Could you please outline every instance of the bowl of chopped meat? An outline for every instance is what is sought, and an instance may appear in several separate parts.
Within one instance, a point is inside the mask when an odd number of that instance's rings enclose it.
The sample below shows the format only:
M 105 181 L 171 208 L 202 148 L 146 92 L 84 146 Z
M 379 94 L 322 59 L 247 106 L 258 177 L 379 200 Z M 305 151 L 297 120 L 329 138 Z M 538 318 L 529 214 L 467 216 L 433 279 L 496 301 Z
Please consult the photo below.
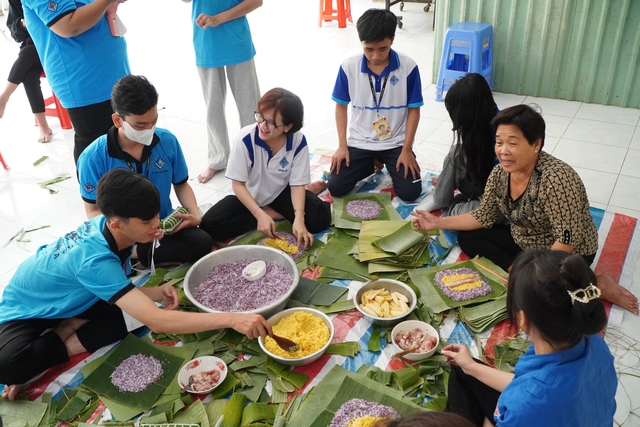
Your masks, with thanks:
M 220 359 L 213 356 L 204 356 L 193 359 L 182 367 L 178 374 L 178 383 L 183 390 L 190 393 L 199 394 L 205 394 L 209 393 L 222 383 L 227 374 L 227 365 Z
M 435 328 L 428 323 L 416 320 L 408 320 L 400 323 L 395 326 L 392 331 L 392 340 L 394 345 L 406 360 L 417 361 L 426 359 L 432 356 L 435 352 L 439 344 L 439 335 Z
M 223 313 L 232 312 L 261 314 L 266 318 L 282 310 L 298 285 L 299 275 L 297 267 L 291 256 L 280 250 L 269 247 L 252 245 L 242 245 L 217 250 L 198 260 L 188 271 L 184 280 L 184 292 L 190 302 L 201 311 L 215 313 Z M 266 270 L 258 280 L 250 280 L 242 273 L 248 266 L 257 261 L 264 261 Z

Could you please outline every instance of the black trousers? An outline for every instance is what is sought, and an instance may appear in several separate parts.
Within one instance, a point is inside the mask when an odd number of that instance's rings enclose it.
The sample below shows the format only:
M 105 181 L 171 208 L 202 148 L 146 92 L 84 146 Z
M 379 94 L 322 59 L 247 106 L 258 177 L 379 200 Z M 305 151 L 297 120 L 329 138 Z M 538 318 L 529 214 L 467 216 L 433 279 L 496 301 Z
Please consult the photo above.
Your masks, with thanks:
M 214 241 L 222 241 L 240 235 L 257 228 L 257 220 L 235 195 L 228 195 L 217 203 L 206 212 L 202 219 L 200 227 L 212 237 Z M 305 226 L 310 233 L 320 232 L 328 228 L 331 220 L 331 209 L 329 203 L 323 201 L 310 191 L 306 190 L 305 195 Z M 291 196 L 291 190 L 288 185 L 269 206 L 293 224 L 295 217 Z
M 487 258 L 507 272 L 516 257 L 523 249 L 515 242 L 511 233 L 509 225 L 496 224 L 490 229 L 481 228 L 477 230 L 467 231 L 459 231 L 457 234 L 459 245 L 462 251 L 472 258 L 478 255 Z M 588 255 L 582 255 L 587 265 L 591 265 L 595 258 L 596 253 Z
M 328 189 L 333 196 L 339 197 L 343 196 L 351 191 L 359 181 L 368 177 L 374 173 L 374 161 L 377 160 L 385 165 L 392 179 L 393 188 L 397 196 L 404 201 L 412 201 L 418 198 L 422 190 L 422 185 L 420 181 L 414 183 L 415 179 L 410 172 L 404 178 L 404 166 L 401 166 L 400 170 L 396 170 L 396 164 L 402 150 L 402 147 L 387 150 L 377 151 L 373 151 L 348 147 L 349 152 L 350 164 L 348 168 L 345 161 L 343 161 L 340 167 L 340 174 L 337 173 L 337 169 L 329 175 L 328 184 Z
M 11 69 L 7 80 L 15 85 L 23 84 L 33 114 L 45 112 L 44 98 L 42 93 L 40 81 L 43 69 L 34 44 L 26 44 L 21 47 L 19 54 Z
M 112 116 L 113 112 L 110 100 L 81 107 L 67 109 L 75 132 L 74 139 L 74 159 L 76 164 L 81 153 L 97 138 L 107 133 L 108 129 L 113 125 Z
M 52 331 L 44 332 L 60 323 L 65 319 L 29 319 L 13 321 L 0 325 L 0 383 L 8 385 L 23 384 L 38 374 L 54 366 L 67 362 L 69 359 L 66 347 L 59 335 Z M 86 311 L 75 317 L 90 320 L 76 331 L 79 341 L 90 353 L 98 349 L 122 339 L 126 336 L 127 330 L 121 309 L 104 301 L 100 300 Z
M 507 272 L 515 258 L 522 250 L 515 242 L 511 234 L 510 225 L 496 224 L 490 229 L 481 228 L 477 230 L 467 231 L 459 231 L 457 234 L 459 245 L 462 251 L 470 257 L 481 256 L 489 259 Z
M 492 425 L 496 425 L 493 415 L 500 395 L 500 392 L 490 387 L 473 377 L 466 374 L 457 366 L 452 366 L 448 384 L 448 399 L 445 411 L 453 412 L 463 416 L 471 421 L 477 426 L 482 426 L 485 418 L 491 421 Z
M 194 262 L 211 252 L 213 244 L 212 238 L 203 230 L 197 227 L 190 227 L 179 231 L 170 235 L 165 235 L 160 241 L 160 246 L 156 248 L 153 259 L 156 264 L 168 262 Z M 140 262 L 145 266 L 149 266 L 151 262 L 152 247 L 152 243 L 137 243 L 137 252 Z

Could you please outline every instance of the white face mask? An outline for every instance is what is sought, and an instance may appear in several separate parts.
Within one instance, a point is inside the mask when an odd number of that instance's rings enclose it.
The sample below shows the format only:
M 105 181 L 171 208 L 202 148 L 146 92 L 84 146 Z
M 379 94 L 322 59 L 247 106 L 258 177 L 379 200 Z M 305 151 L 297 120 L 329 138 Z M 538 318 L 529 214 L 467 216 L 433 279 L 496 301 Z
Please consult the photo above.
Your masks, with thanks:
M 138 143 L 148 146 L 152 143 L 155 129 L 155 124 L 152 128 L 143 130 L 136 130 L 132 128 L 132 126 L 122 119 L 124 132 L 127 138 Z

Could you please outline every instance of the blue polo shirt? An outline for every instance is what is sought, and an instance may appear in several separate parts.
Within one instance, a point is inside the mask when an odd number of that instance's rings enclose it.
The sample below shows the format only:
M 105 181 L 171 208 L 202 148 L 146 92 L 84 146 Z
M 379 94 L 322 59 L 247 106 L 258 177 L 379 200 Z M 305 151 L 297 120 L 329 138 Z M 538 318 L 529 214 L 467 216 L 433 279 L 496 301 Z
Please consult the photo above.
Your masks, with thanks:
M 216 27 L 201 28 L 195 24 L 196 18 L 202 13 L 209 15 L 215 15 L 239 4 L 244 0 L 192 0 L 193 41 L 196 59 L 196 66 L 203 68 L 215 68 L 242 63 L 247 61 L 254 57 L 256 53 L 252 40 L 249 24 L 246 16 L 241 17 L 224 23 Z
M 277 152 L 272 154 L 267 145 L 259 136 L 258 125 L 252 124 L 242 129 L 233 142 L 225 175 L 229 179 L 246 183 L 247 189 L 258 205 L 267 207 L 284 190 L 287 185 L 296 186 L 304 186 L 310 182 L 310 165 L 307 141 L 304 135 L 299 131 L 287 136 L 285 145 Z
M 356 148 L 377 151 L 402 147 L 405 141 L 408 108 L 418 108 L 423 105 L 422 88 L 419 70 L 414 60 L 391 49 L 387 66 L 379 76 L 369 69 L 364 53 L 347 59 L 341 65 L 333 91 L 332 98 L 336 103 L 346 105 L 351 104 L 351 117 L 348 124 L 347 146 Z M 381 141 L 374 130 L 373 123 L 384 116 L 391 127 L 391 136 Z M 373 83 L 375 94 L 375 101 L 372 92 L 371 83 Z M 380 93 L 384 87 L 382 99 L 380 102 Z
M 603 339 L 597 334 L 582 339 L 575 347 L 551 354 L 535 355 L 532 345 L 525 355 L 518 360 L 515 369 L 515 376 L 511 383 L 504 389 L 499 399 L 494 417 L 499 427 L 561 427 L 572 426 L 611 427 L 616 408 L 615 395 L 618 381 L 613 363 L 613 357 Z
M 113 304 L 134 286 L 126 276 L 132 247 L 119 251 L 111 233 L 105 225 L 105 218 L 101 214 L 85 222 L 77 229 L 49 244 L 41 247 L 20 265 L 6 287 L 0 301 L 0 323 L 24 319 L 60 319 L 74 317 L 84 312 L 101 299 Z
M 96 191 L 99 179 L 109 171 L 116 168 L 122 168 L 134 171 L 150 179 L 159 191 L 161 202 L 160 216 L 164 218 L 172 212 L 172 204 L 170 198 L 172 185 L 179 185 L 188 181 L 188 168 L 182 150 L 176 137 L 168 130 L 156 128 L 151 145 L 144 147 L 140 161 L 132 157 L 121 148 L 117 140 L 118 129 L 114 126 L 109 130 L 107 134 L 100 137 L 88 146 L 78 159 L 77 167 L 80 185 L 80 192 L 84 201 L 88 203 L 96 203 Z
M 110 100 L 111 91 L 116 81 L 130 73 L 125 38 L 111 36 L 106 16 L 102 17 L 93 27 L 81 34 L 68 38 L 58 36 L 49 28 L 61 18 L 80 7 L 93 2 L 93 0 L 22 0 L 26 24 L 39 55 L 50 86 L 65 108 L 82 107 Z

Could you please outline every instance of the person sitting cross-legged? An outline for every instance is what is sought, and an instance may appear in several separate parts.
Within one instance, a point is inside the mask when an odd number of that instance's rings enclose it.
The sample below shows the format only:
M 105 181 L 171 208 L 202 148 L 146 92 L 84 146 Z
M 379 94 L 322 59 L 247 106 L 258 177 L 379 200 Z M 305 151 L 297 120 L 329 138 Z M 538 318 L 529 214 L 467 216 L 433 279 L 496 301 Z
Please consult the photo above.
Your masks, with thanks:
M 123 311 L 158 333 L 184 334 L 231 327 L 251 339 L 273 333 L 269 324 L 261 315 L 244 313 L 198 313 L 175 311 L 180 301 L 177 292 L 170 284 L 154 287 L 135 287 L 128 278 L 132 248 L 135 243 L 146 243 L 152 241 L 159 226 L 158 214 L 161 207 L 161 198 L 157 188 L 149 179 L 134 172 L 121 169 L 115 169 L 106 173 L 97 185 L 97 205 L 102 214 L 95 216 L 64 236 L 42 247 L 20 265 L 4 290 L 0 304 L 0 384 L 6 384 L 1 397 L 13 400 L 27 382 L 43 371 L 66 362 L 73 356 L 87 351 L 91 352 L 124 338 L 127 332 Z M 165 309 L 159 308 L 154 301 L 163 301 Z

